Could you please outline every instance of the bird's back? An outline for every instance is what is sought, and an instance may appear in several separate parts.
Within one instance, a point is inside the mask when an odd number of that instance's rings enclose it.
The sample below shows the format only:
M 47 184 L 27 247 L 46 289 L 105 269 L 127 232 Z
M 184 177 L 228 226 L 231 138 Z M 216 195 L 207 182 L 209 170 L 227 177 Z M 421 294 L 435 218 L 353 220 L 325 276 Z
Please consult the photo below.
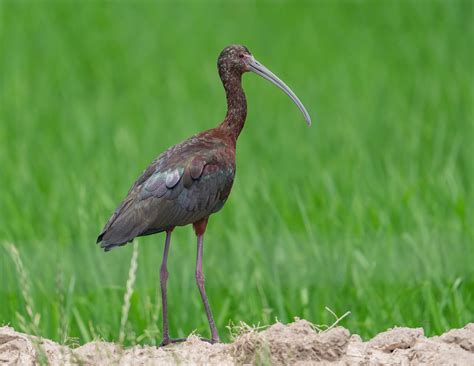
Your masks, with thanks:
M 103 229 L 97 240 L 106 251 L 114 247 L 126 244 L 138 236 L 148 235 L 168 230 L 175 226 L 180 226 L 190 224 L 205 218 L 221 209 L 230 193 L 235 173 L 235 142 L 216 128 L 204 132 L 194 136 L 168 149 L 152 162 L 131 187 L 128 194 L 118 207 Z

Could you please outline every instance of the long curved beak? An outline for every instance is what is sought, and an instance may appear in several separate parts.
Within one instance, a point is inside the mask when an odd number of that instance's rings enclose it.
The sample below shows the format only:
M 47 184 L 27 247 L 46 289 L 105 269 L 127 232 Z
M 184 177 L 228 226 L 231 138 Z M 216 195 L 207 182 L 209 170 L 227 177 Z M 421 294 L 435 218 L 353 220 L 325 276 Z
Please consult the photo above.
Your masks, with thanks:
M 306 109 L 299 99 L 289 87 L 280 79 L 268 69 L 259 62 L 252 57 L 248 64 L 249 70 L 254 72 L 267 80 L 271 82 L 278 87 L 290 97 L 300 110 L 302 112 L 306 122 L 310 127 L 311 123 L 311 119 Z

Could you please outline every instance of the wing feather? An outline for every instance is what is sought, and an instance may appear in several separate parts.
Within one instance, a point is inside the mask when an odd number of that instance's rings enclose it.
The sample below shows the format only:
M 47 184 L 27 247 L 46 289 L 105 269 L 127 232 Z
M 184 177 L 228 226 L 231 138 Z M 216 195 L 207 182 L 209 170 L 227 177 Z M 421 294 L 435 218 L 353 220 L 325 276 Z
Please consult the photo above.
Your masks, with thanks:
M 223 151 L 223 147 L 216 143 L 212 144 L 213 148 L 192 145 L 172 148 L 162 154 L 147 168 L 130 189 L 127 196 L 117 209 L 104 228 L 98 239 L 102 247 L 108 250 L 115 246 L 122 245 L 132 240 L 137 236 L 147 235 L 167 230 L 173 227 L 189 224 L 202 219 L 217 211 L 222 207 L 230 192 L 232 186 L 235 170 L 235 164 L 233 156 L 229 157 Z

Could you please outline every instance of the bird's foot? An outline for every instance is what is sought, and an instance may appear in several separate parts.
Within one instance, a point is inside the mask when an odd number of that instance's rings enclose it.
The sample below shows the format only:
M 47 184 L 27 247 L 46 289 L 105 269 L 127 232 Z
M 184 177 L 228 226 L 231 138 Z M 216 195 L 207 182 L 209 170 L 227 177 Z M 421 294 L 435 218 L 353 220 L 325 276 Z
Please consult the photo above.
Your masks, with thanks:
M 160 344 L 159 347 L 161 347 L 174 343 L 184 342 L 188 339 L 186 338 L 173 338 L 175 339 L 168 338 L 164 338 Z
M 164 338 L 166 339 L 163 339 L 159 346 L 159 347 L 163 347 L 170 344 L 175 343 L 185 342 L 188 339 L 186 338 L 177 338 L 173 339 L 169 338 Z M 201 341 L 207 342 L 211 344 L 220 343 L 221 343 L 219 338 L 214 338 L 210 339 L 199 337 Z
M 210 343 L 211 344 L 221 343 L 220 339 L 219 338 L 219 337 L 214 338 L 214 337 L 211 339 L 204 338 L 200 337 L 200 340 L 206 342 Z

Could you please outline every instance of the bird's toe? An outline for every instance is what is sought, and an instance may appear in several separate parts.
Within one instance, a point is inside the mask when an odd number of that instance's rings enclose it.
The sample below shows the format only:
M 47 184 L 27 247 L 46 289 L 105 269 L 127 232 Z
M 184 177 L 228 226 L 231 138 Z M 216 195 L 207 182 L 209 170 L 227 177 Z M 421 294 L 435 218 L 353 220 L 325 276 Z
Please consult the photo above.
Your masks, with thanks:
M 186 338 L 164 338 L 160 344 L 159 347 L 163 347 L 173 343 L 177 343 L 184 342 L 188 339 Z
M 160 342 L 159 347 L 163 347 L 171 343 L 170 339 L 164 339 Z
M 219 337 L 210 339 L 206 338 L 202 338 L 201 336 L 200 340 L 206 342 L 207 342 L 211 344 L 221 343 L 220 339 L 218 338 Z

